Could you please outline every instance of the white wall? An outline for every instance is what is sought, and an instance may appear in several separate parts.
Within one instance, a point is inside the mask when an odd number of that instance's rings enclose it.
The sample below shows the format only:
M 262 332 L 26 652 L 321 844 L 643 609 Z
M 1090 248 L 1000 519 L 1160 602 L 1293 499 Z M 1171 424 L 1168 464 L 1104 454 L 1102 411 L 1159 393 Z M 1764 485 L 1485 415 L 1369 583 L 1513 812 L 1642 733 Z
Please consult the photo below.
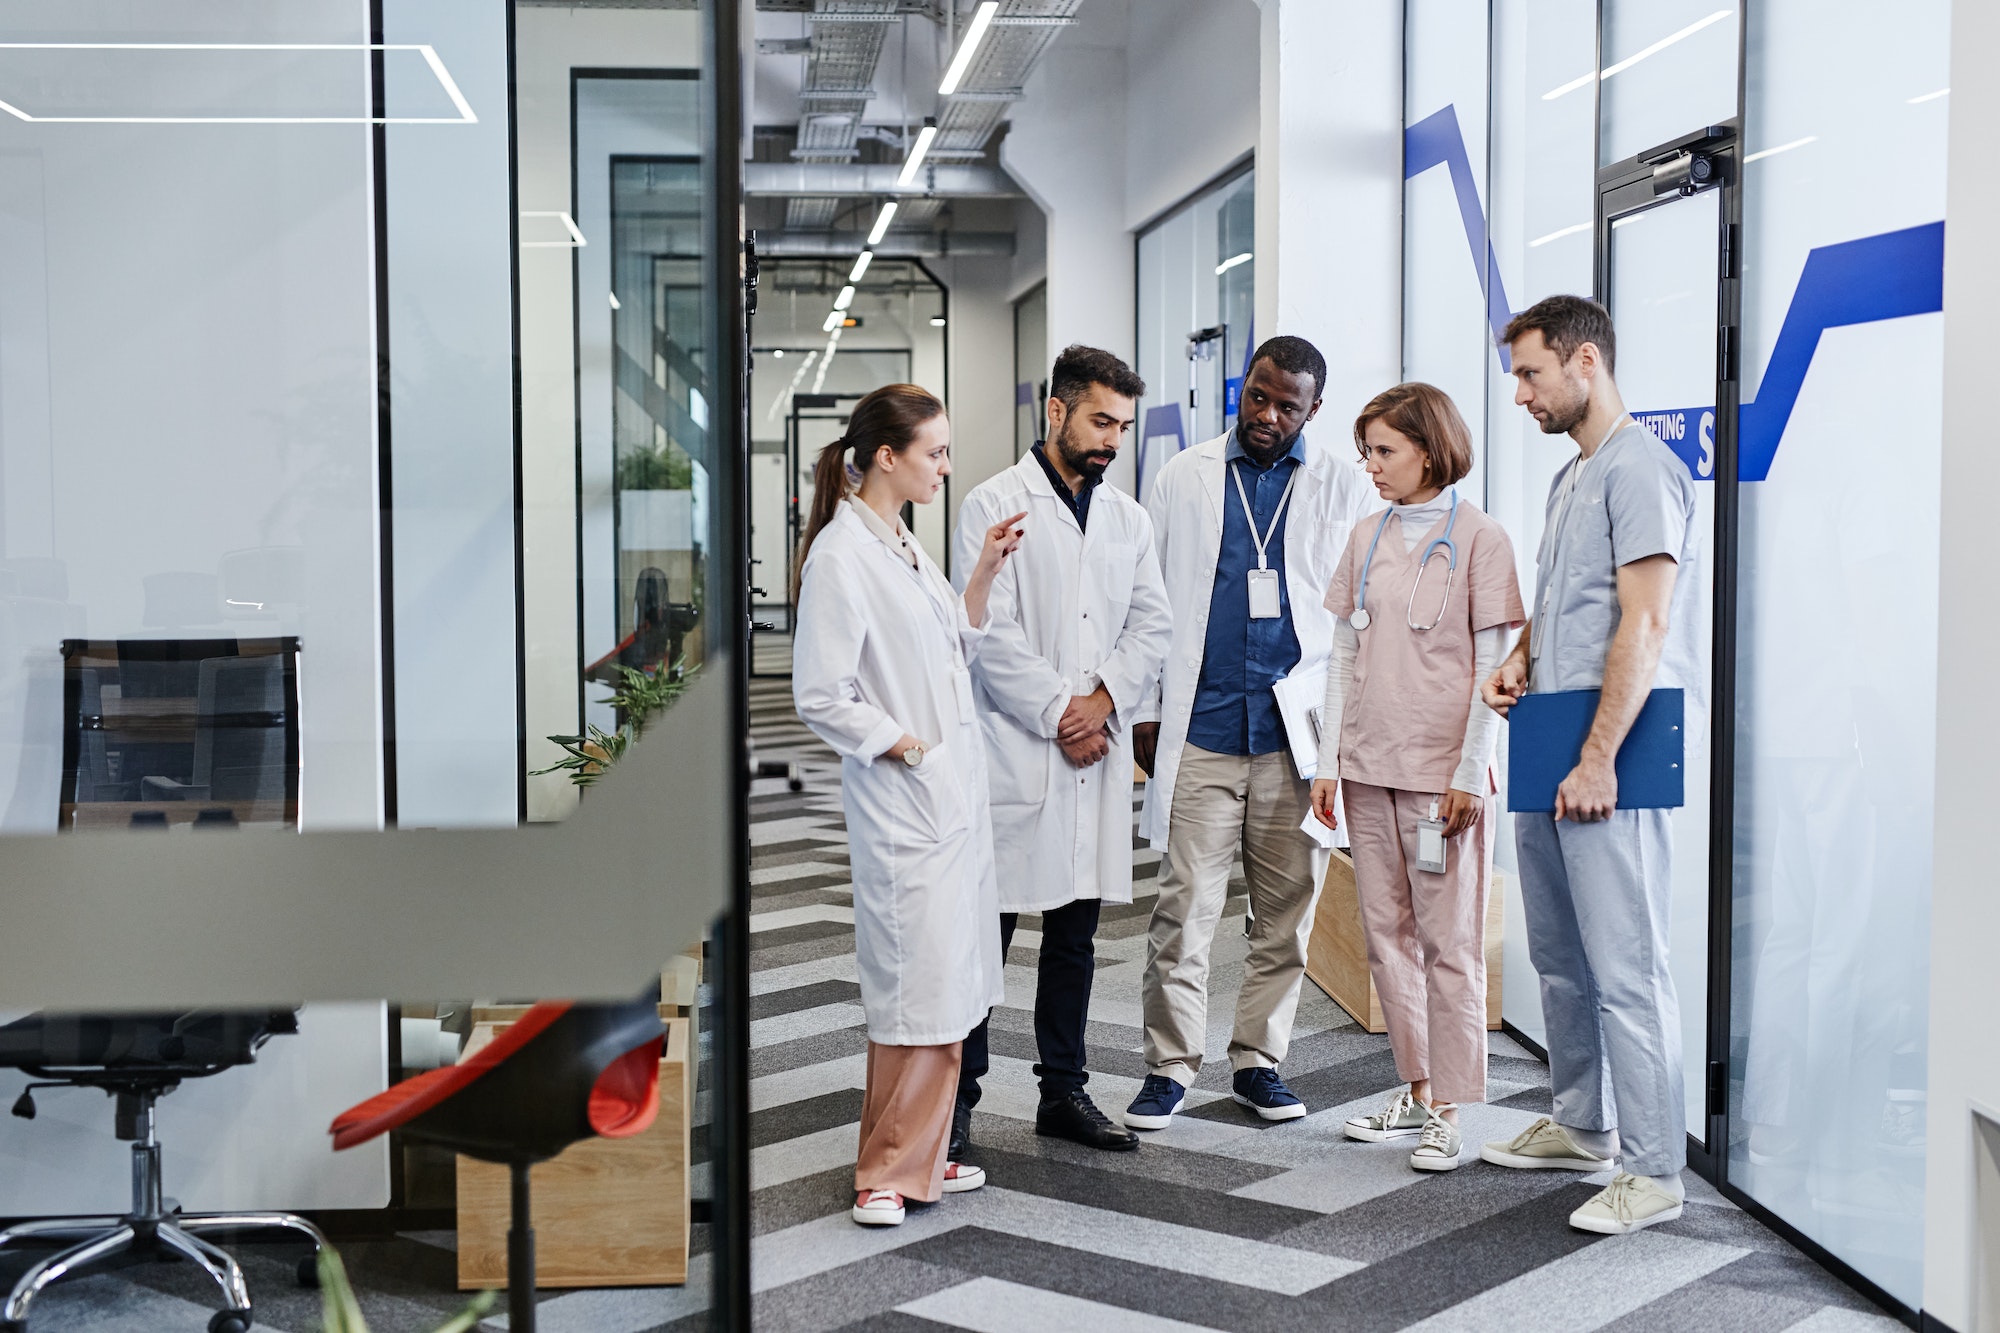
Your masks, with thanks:
M 948 329 L 949 401 L 953 432 L 953 474 L 949 481 L 948 501 L 954 521 L 959 500 L 973 487 L 1014 463 L 1013 311 L 1009 300 L 1012 260 L 1002 256 L 962 256 L 929 261 L 950 291 L 950 324 Z
M 577 612 L 575 322 L 572 304 L 572 250 L 534 247 L 521 252 L 520 285 L 526 726 L 529 768 L 544 768 L 562 755 L 545 737 L 577 731 L 579 678 Z M 570 152 L 570 68 L 693 67 L 700 63 L 699 15 L 686 11 L 523 8 L 516 13 L 516 76 L 518 199 L 521 211 L 572 211 Z M 561 774 L 529 780 L 529 818 L 558 819 L 575 806 L 575 790 Z
M 1323 394 L 1320 434 L 1346 436 L 1347 426 L 1371 396 L 1400 379 L 1403 6 L 1383 0 L 1262 0 L 1262 72 L 1257 181 L 1257 328 L 1261 337 L 1285 333 L 1309 339 L 1326 354 L 1331 375 Z
M 1129 360 L 1132 354 L 1133 256 L 1126 224 L 1122 174 L 1102 168 L 1122 156 L 1126 131 L 1127 0 L 1100 0 L 1082 8 L 1077 27 L 1065 30 L 1049 48 L 1026 83 L 1026 99 L 1016 105 L 1008 135 L 1001 143 L 1001 163 L 1043 209 L 1047 219 L 1046 265 L 1049 288 L 1049 346 L 1055 350 L 1076 342 L 1105 348 Z
M 1995 894 L 1990 822 L 1996 787 L 1990 756 L 2000 737 L 2000 698 L 1993 690 L 1989 665 L 2000 649 L 1986 568 L 1991 548 L 1991 497 L 2000 493 L 2000 454 L 1992 448 L 1990 380 L 2000 347 L 1990 314 L 2000 303 L 2000 257 L 1991 240 L 2000 230 L 2000 183 L 1991 170 L 1992 127 L 2000 122 L 2000 89 L 1985 74 L 2000 55 L 2000 10 L 1981 0 L 1956 0 L 1952 7 L 1952 63 L 1944 295 L 1943 426 L 1939 606 L 1955 610 L 1939 617 L 1937 713 L 1941 720 L 1936 745 L 1934 874 L 1931 901 L 1928 1151 L 1923 1302 L 1926 1313 L 1963 1333 L 1993 1333 L 1992 1309 L 1975 1318 L 1974 1293 L 1982 1241 L 1987 1283 L 2000 1276 L 2000 1235 L 1974 1233 L 1975 1140 L 1971 1109 L 2000 1116 L 2000 1029 L 1994 1024 L 1994 941 L 2000 938 L 2000 895 Z

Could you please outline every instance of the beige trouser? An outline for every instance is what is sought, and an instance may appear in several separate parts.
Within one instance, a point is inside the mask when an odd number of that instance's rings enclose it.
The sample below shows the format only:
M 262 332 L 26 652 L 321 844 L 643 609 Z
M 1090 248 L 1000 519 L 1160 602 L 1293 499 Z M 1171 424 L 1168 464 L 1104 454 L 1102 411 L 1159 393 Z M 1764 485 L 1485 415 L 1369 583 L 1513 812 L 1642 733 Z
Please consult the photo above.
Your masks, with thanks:
M 1144 1054 L 1150 1069 L 1189 1087 L 1201 1069 L 1207 1022 L 1207 979 L 1210 948 L 1225 902 L 1233 861 L 1241 848 L 1252 914 L 1249 948 L 1229 1048 L 1232 1069 L 1277 1066 L 1287 1051 L 1304 971 L 1317 891 L 1311 841 L 1299 828 L 1309 805 L 1309 784 L 1298 777 L 1288 753 L 1228 757 L 1188 745 L 1175 783 L 1168 839 L 1150 925 L 1147 969 L 1143 980 Z
M 940 1198 L 957 1087 L 962 1042 L 930 1046 L 893 1046 L 868 1042 L 865 1089 L 854 1183 L 857 1191 L 892 1189 L 913 1201 L 932 1202 Z

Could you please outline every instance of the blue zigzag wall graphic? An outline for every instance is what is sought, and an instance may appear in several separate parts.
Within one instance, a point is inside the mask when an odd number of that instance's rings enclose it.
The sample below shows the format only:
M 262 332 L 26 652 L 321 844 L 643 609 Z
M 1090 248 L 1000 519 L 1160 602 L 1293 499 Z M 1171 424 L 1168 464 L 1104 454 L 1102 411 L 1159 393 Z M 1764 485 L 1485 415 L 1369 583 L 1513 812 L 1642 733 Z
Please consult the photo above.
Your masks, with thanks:
M 1815 248 L 1809 252 L 1755 400 L 1740 405 L 1738 479 L 1746 482 L 1765 481 L 1823 332 L 1833 328 L 1941 311 L 1944 226 L 1942 221 Z M 1487 317 L 1496 339 L 1511 315 L 1455 107 L 1451 104 L 1405 129 L 1405 179 L 1442 164 L 1448 169 L 1475 270 L 1485 292 Z M 1506 347 L 1497 347 L 1503 371 L 1511 368 Z

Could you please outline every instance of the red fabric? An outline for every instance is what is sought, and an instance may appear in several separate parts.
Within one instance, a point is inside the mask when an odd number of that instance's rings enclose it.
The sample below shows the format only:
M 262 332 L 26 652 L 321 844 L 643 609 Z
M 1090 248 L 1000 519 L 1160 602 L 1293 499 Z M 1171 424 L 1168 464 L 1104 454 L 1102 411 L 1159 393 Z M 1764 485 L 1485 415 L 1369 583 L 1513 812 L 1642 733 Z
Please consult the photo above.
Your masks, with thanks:
M 659 1069 L 665 1038 L 654 1039 L 625 1053 L 605 1068 L 592 1088 L 588 1106 L 588 1121 L 598 1135 L 609 1138 L 629 1137 L 644 1132 L 654 1121 L 660 1106 Z
M 571 1007 L 571 1001 L 542 1001 L 460 1064 L 429 1071 L 397 1084 L 339 1115 L 330 1127 L 336 1152 L 356 1146 L 410 1121 L 438 1105 L 489 1071 L 547 1028 Z

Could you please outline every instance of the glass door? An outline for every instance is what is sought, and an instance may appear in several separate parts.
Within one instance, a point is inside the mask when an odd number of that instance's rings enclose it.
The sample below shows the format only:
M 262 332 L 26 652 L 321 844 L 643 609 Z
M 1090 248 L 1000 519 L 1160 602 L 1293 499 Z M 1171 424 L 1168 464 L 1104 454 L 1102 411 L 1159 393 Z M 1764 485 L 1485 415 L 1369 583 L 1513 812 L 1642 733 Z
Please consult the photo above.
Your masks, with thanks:
M 1728 858 L 1732 812 L 1726 755 L 1719 764 L 1708 719 L 1728 715 L 1728 654 L 1716 650 L 1730 636 L 1728 599 L 1716 596 L 1728 584 L 1726 519 L 1733 511 L 1733 469 L 1719 466 L 1722 448 L 1733 449 L 1734 210 L 1736 193 L 1726 185 L 1734 159 L 1734 129 L 1723 125 L 1700 130 L 1606 168 L 1599 175 L 1597 294 L 1614 316 L 1617 332 L 1616 379 L 1629 412 L 1682 459 L 1696 483 L 1699 558 L 1679 576 L 1697 580 L 1697 646 L 1710 685 L 1705 698 L 1688 697 L 1687 803 L 1674 813 L 1670 957 L 1680 1013 L 1690 1164 L 1715 1179 L 1726 1043 L 1713 1032 L 1727 999 L 1715 990 L 1727 982 Z

